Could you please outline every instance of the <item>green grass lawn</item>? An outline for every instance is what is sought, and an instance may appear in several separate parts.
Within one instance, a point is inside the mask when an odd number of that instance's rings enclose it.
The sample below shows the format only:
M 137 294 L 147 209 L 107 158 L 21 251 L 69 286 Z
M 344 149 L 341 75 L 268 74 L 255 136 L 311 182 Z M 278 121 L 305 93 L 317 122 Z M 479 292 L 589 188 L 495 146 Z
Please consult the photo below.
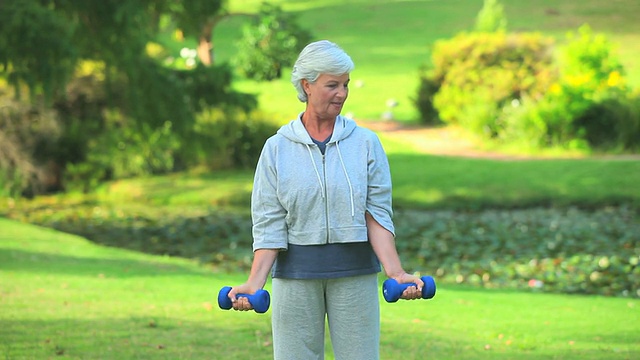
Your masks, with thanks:
M 243 281 L 245 275 L 218 273 L 182 259 L 153 256 L 96 245 L 82 238 L 0 218 L 0 359 L 271 359 L 270 314 L 240 313 L 217 309 L 216 292 L 223 286 Z M 441 286 L 433 300 L 382 304 L 382 359 L 596 359 L 634 359 L 640 357 L 640 301 L 636 299 L 572 296 L 472 289 L 452 286 Z
M 636 160 L 609 161 L 603 159 L 508 160 L 473 159 L 469 158 L 434 156 L 411 153 L 397 153 L 390 151 L 389 156 L 394 186 L 394 202 L 399 206 L 418 208 L 472 208 L 499 207 L 556 206 L 575 206 L 596 207 L 605 204 L 631 204 L 640 207 L 640 191 L 636 184 L 640 184 L 640 161 Z
M 295 12 L 302 26 L 312 31 L 318 39 L 325 38 L 337 42 L 351 55 L 356 65 L 352 78 L 350 98 L 343 112 L 353 114 L 354 118 L 364 120 L 377 120 L 387 110 L 386 101 L 392 97 L 399 102 L 393 113 L 401 121 L 414 121 L 418 114 L 412 103 L 418 84 L 418 69 L 429 62 L 430 46 L 438 39 L 449 38 L 461 31 L 468 31 L 473 28 L 476 16 L 482 6 L 482 0 L 415 1 L 367 0 L 334 1 L 279 0 L 271 2 L 280 4 L 285 11 Z M 596 33 L 602 33 L 618 47 L 618 53 L 628 73 L 629 81 L 635 87 L 640 85 L 640 24 L 636 19 L 640 9 L 640 2 L 633 0 L 605 1 L 542 0 L 538 1 L 503 0 L 509 31 L 541 32 L 564 42 L 568 31 L 574 31 L 587 22 Z M 304 109 L 296 97 L 287 75 L 282 80 L 266 83 L 259 83 L 238 79 L 234 86 L 243 91 L 259 94 L 261 108 L 278 116 L 284 122 Z M 235 42 L 240 38 L 242 25 L 247 21 L 247 16 L 228 17 L 215 29 L 214 40 L 216 57 L 221 63 L 232 59 L 236 51 Z M 261 2 L 257 0 L 244 1 L 232 0 L 230 6 L 232 12 L 254 12 Z

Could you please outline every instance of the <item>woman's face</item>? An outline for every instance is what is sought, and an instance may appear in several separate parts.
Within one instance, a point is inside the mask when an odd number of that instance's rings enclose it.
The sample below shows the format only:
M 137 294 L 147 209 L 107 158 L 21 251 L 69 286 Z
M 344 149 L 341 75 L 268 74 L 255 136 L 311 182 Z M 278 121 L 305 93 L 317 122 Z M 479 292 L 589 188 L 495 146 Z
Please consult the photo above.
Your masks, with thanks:
M 348 85 L 350 81 L 349 73 L 337 76 L 326 74 L 321 74 L 318 78 L 315 83 L 310 83 L 303 79 L 303 85 L 308 97 L 307 106 L 307 111 L 313 112 L 321 119 L 332 119 L 339 115 L 348 96 Z

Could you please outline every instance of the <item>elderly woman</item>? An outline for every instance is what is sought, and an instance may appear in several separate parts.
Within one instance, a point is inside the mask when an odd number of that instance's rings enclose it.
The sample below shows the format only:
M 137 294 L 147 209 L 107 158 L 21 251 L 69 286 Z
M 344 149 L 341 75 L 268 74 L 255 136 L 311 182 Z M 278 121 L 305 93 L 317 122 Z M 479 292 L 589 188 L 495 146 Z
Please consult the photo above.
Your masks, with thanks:
M 334 43 L 324 40 L 311 43 L 303 49 L 293 68 L 291 80 L 297 91 L 299 100 L 306 103 L 305 110 L 266 141 L 256 168 L 252 198 L 253 240 L 254 259 L 247 283 L 232 288 L 229 294 L 235 310 L 251 310 L 251 305 L 245 297 L 235 298 L 238 293 L 253 294 L 264 286 L 270 271 L 272 278 L 272 318 L 274 359 L 324 359 L 325 321 L 326 318 L 336 359 L 378 359 L 380 330 L 378 278 L 381 263 L 387 276 L 401 283 L 416 283 L 405 290 L 402 297 L 406 299 L 419 299 L 423 283 L 419 277 L 408 274 L 403 270 L 395 245 L 392 217 L 390 171 L 386 155 L 375 133 L 340 115 L 348 95 L 348 86 L 354 65 L 350 57 Z

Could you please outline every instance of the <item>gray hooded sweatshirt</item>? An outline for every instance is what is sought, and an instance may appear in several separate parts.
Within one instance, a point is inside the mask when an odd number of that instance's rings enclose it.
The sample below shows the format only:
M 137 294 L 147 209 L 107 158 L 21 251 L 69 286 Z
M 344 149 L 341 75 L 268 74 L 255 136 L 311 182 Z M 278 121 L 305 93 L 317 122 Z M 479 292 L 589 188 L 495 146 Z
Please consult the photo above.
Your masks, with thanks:
M 378 223 L 395 235 L 392 219 L 391 191 L 392 187 L 388 159 L 377 136 L 373 131 L 357 126 L 354 121 L 342 116 L 337 116 L 332 136 L 323 155 L 306 130 L 299 117 L 278 129 L 277 133 L 266 141 L 259 159 L 256 169 L 252 194 L 253 250 L 264 249 L 288 249 L 289 244 L 302 245 L 316 245 L 361 242 L 368 241 L 365 212 L 369 212 Z

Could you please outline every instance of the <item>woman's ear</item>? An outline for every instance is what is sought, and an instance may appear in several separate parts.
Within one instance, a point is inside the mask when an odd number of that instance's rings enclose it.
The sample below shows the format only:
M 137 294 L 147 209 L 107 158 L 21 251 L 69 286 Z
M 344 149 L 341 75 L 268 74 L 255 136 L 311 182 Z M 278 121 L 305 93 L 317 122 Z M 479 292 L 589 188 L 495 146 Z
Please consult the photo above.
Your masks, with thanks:
M 301 81 L 302 87 L 305 93 L 306 93 L 308 97 L 310 93 L 310 82 L 306 79 L 302 79 Z

